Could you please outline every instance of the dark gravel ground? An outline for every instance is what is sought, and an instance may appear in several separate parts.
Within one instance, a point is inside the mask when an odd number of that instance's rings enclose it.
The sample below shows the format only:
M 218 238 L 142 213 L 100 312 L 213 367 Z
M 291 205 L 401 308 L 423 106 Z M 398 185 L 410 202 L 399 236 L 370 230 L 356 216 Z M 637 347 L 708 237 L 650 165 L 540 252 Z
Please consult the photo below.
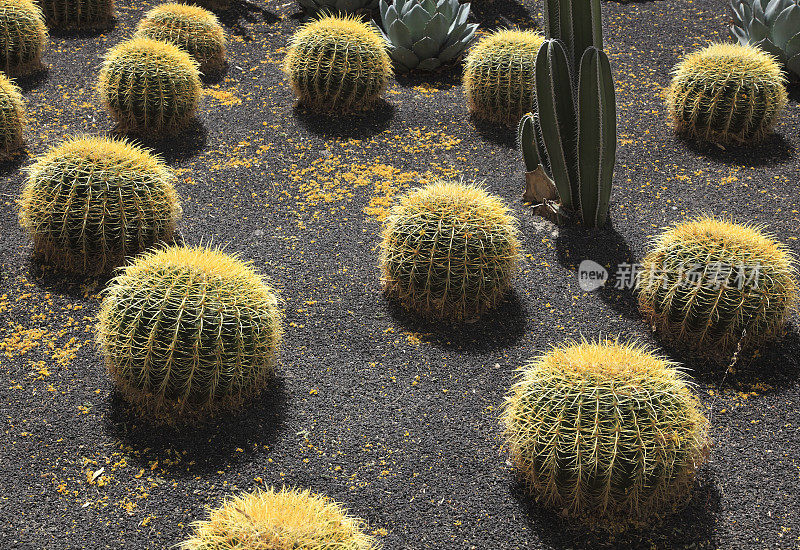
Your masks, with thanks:
M 510 131 L 470 121 L 457 73 L 394 81 L 382 106 L 368 116 L 328 120 L 297 110 L 279 68 L 288 38 L 299 24 L 294 3 L 256 1 L 220 14 L 231 37 L 229 71 L 221 81 L 209 84 L 197 123 L 175 141 L 155 145 L 180 173 L 184 218 L 179 229 L 188 243 L 214 242 L 253 261 L 283 293 L 287 333 L 276 384 L 248 410 L 203 427 L 176 431 L 152 427 L 131 415 L 110 386 L 92 338 L 103 282 L 74 280 L 30 264 L 30 248 L 17 224 L 15 203 L 29 158 L 2 167 L 0 183 L 0 405 L 3 423 L 0 481 L 0 537 L 5 548 L 165 549 L 185 538 L 189 524 L 231 492 L 268 485 L 309 487 L 343 502 L 366 520 L 388 549 L 648 548 L 800 548 L 800 339 L 795 318 L 785 339 L 742 360 L 730 375 L 676 353 L 698 379 L 700 396 L 712 415 L 714 448 L 689 507 L 652 530 L 614 536 L 586 532 L 531 504 L 521 493 L 502 448 L 497 417 L 515 368 L 538 350 L 571 337 L 621 333 L 658 344 L 638 315 L 631 292 L 607 287 L 591 294 L 580 291 L 575 271 L 580 260 L 592 259 L 612 268 L 642 258 L 648 238 L 662 226 L 702 212 L 765 224 L 797 253 L 800 110 L 797 89 L 775 136 L 759 147 L 739 151 L 694 146 L 675 139 L 667 125 L 662 96 L 672 66 L 684 52 L 726 37 L 725 2 L 704 0 L 604 3 L 606 39 L 618 88 L 620 142 L 611 215 L 614 227 L 597 233 L 550 225 L 520 203 L 524 170 Z M 506 198 L 521 221 L 525 259 L 512 296 L 495 314 L 464 329 L 418 324 L 381 297 L 376 264 L 379 220 L 394 195 L 423 181 L 457 176 L 482 180 L 490 190 Z M 28 154 L 34 157 L 66 134 L 108 131 L 113 125 L 98 104 L 95 83 L 102 52 L 128 35 L 150 2 L 120 1 L 118 26 L 107 35 L 52 37 L 45 76 L 23 82 L 29 111 Z M 475 2 L 474 13 L 484 27 L 537 25 L 539 3 Z

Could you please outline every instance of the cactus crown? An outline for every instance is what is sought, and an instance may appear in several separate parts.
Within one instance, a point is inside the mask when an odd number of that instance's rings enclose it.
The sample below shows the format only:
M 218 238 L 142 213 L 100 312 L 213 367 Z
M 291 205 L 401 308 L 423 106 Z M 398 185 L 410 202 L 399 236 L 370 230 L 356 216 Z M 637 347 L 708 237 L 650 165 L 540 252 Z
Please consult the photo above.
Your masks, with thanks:
M 512 457 L 524 480 L 539 501 L 583 520 L 609 527 L 619 522 L 637 524 L 670 511 L 685 500 L 692 485 L 696 469 L 706 458 L 709 444 L 707 435 L 708 423 L 682 372 L 670 361 L 653 353 L 644 345 L 611 340 L 567 342 L 532 360 L 520 370 L 520 376 L 506 399 L 502 417 Z
M 111 26 L 115 15 L 114 0 L 39 0 L 48 26 L 52 28 L 76 30 L 98 30 L 105 29 Z
M 510 286 L 510 280 L 516 269 L 519 247 L 516 221 L 502 201 L 477 186 L 451 182 L 438 182 L 406 194 L 391 211 L 385 222 L 381 250 L 382 281 L 388 294 L 397 297 L 405 307 L 432 318 L 448 318 L 458 321 L 475 318 L 498 303 Z
M 784 74 L 774 57 L 758 48 L 736 44 L 714 44 L 687 56 L 673 70 L 673 78 L 667 100 L 669 115 L 678 133 L 691 137 L 724 144 L 742 144 L 760 141 L 771 132 L 787 102 Z
M 175 3 L 161 4 L 148 11 L 137 27 L 136 36 L 169 42 L 184 49 L 191 54 L 200 65 L 200 70 L 204 72 L 220 71 L 225 67 L 226 45 L 225 33 L 214 14 L 200 7 Z
M 470 112 L 480 118 L 516 125 L 522 115 L 534 107 L 535 90 L 534 71 L 536 55 L 545 38 L 535 31 L 499 30 L 481 39 L 470 51 L 466 57 L 464 71 L 464 86 Z
M 284 70 L 289 77 L 292 88 L 301 104 L 326 112 L 361 110 L 370 108 L 383 92 L 391 74 L 391 61 L 387 52 L 388 46 L 377 30 L 361 21 L 356 16 L 337 16 L 326 15 L 304 25 L 293 37 L 284 64 Z
M 23 143 L 23 130 L 25 123 L 25 113 L 23 99 L 19 87 L 0 72 L 0 160 L 5 160 L 17 153 Z
M 350 516 L 342 506 L 326 497 L 307 491 L 271 488 L 228 498 L 222 507 L 211 511 L 209 520 L 194 523 L 194 536 L 180 545 L 182 550 L 290 550 L 297 549 L 320 550 L 378 550 L 379 546 L 372 537 L 364 533 L 364 521 Z
M 792 255 L 784 245 L 775 241 L 757 226 L 741 225 L 715 218 L 699 218 L 675 225 L 654 240 L 652 250 L 646 255 L 637 281 L 640 308 L 646 318 L 665 337 L 687 346 L 700 355 L 727 361 L 741 343 L 744 348 L 757 345 L 778 335 L 790 313 L 797 305 L 797 272 Z
M 219 409 L 236 407 L 260 392 L 274 371 L 281 334 L 280 314 L 275 293 L 248 264 L 221 252 L 203 247 L 174 246 L 140 256 L 110 283 L 101 309 L 98 336 L 111 375 L 124 397 L 157 420 L 171 422 L 178 418 L 196 418 Z
M 40 8 L 29 0 L 0 0 L 0 69 L 8 75 L 17 76 L 23 76 L 39 70 L 41 66 L 41 56 L 45 49 L 48 38 L 44 17 Z
M 20 220 L 33 240 L 35 253 L 45 261 L 65 270 L 90 274 L 107 272 L 121 264 L 126 256 L 133 255 L 160 241 L 170 239 L 181 211 L 173 184 L 176 178 L 170 169 L 147 150 L 124 140 L 99 137 L 74 137 L 51 149 L 28 168 L 29 177 L 22 194 Z
M 117 45 L 106 54 L 100 76 L 100 89 L 103 102 L 124 130 L 134 132 L 154 131 L 172 133 L 185 125 L 194 113 L 200 98 L 201 88 L 197 62 L 185 51 L 172 44 L 142 37 L 136 37 Z

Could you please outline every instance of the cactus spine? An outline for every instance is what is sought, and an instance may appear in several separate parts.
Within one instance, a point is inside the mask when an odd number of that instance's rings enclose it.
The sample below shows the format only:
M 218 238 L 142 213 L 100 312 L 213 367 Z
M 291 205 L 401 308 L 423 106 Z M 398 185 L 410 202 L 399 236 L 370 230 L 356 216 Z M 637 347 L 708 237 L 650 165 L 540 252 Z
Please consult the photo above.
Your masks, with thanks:
M 45 49 L 48 38 L 44 17 L 40 8 L 29 0 L 0 0 L 0 69 L 10 76 L 25 76 L 41 69 L 41 57 Z
M 674 363 L 653 353 L 643 345 L 607 340 L 584 342 L 569 342 L 533 359 L 523 367 L 505 402 L 502 418 L 512 459 L 529 489 L 540 502 L 581 520 L 607 527 L 623 524 L 641 524 L 671 511 L 686 500 L 693 484 L 697 468 L 705 461 L 708 451 L 708 422 L 701 412 L 700 404 L 689 388 L 685 376 Z
M 784 327 L 788 317 L 798 304 L 797 275 L 793 256 L 785 246 L 775 241 L 758 227 L 734 224 L 728 221 L 711 218 L 699 218 L 673 226 L 655 239 L 651 251 L 645 256 L 637 281 L 640 310 L 662 337 L 688 348 L 699 355 L 727 362 L 741 343 L 742 349 L 754 347 L 776 337 Z
M 348 515 L 344 507 L 324 496 L 301 490 L 270 488 L 228 498 L 221 507 L 211 511 L 209 520 L 195 522 L 193 536 L 179 545 L 182 550 L 375 550 L 380 548 L 375 539 L 364 532 L 365 526 L 363 520 Z
M 600 227 L 606 223 L 611 192 L 616 151 L 616 103 L 610 65 L 602 46 L 600 0 L 545 0 L 546 40 L 537 53 L 535 73 L 536 113 L 526 115 L 520 123 L 519 136 L 526 167 L 541 165 L 547 176 L 553 180 L 564 208 L 578 212 L 583 223 L 592 227 Z
M 99 30 L 106 29 L 112 26 L 115 15 L 114 0 L 39 0 L 48 26 L 52 28 L 64 30 Z
M 13 157 L 23 145 L 23 131 L 25 123 L 25 115 L 23 99 L 19 88 L 8 78 L 0 72 L 0 161 L 6 160 Z
M 220 409 L 238 406 L 261 391 L 274 371 L 281 332 L 280 314 L 275 293 L 249 265 L 221 252 L 205 248 L 175 246 L 141 255 L 109 284 L 101 309 L 98 337 L 110 374 L 123 396 L 155 419 L 172 423 L 176 418 L 193 419 Z
M 120 265 L 126 257 L 134 255 L 159 242 L 170 239 L 181 211 L 173 184 L 176 179 L 172 171 L 158 158 L 145 149 L 121 139 L 78 137 L 68 139 L 39 158 L 29 169 L 29 178 L 22 192 L 20 221 L 34 243 L 34 253 L 45 262 L 68 271 L 90 274 L 105 273 Z

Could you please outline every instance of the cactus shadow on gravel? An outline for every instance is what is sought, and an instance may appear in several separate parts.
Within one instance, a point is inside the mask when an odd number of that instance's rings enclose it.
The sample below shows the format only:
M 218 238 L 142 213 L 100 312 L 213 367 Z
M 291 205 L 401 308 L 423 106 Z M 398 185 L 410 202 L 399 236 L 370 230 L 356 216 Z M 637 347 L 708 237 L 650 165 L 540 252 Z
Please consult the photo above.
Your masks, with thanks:
M 174 135 L 163 137 L 154 137 L 134 134 L 128 135 L 118 129 L 113 133 L 122 136 L 129 137 L 138 141 L 158 154 L 168 163 L 178 162 L 190 159 L 199 154 L 205 146 L 208 138 L 208 131 L 204 124 L 195 116 L 186 126 Z
M 405 87 L 423 86 L 441 91 L 448 90 L 461 84 L 461 66 L 460 59 L 456 62 L 448 65 L 436 71 L 431 72 L 421 71 L 414 71 L 406 73 L 395 73 L 395 79 L 400 86 Z
M 724 148 L 710 143 L 699 142 L 693 139 L 683 138 L 676 138 L 678 142 L 683 144 L 692 154 L 708 158 L 714 161 L 730 165 L 759 167 L 759 166 L 780 164 L 789 162 L 798 157 L 790 141 L 778 133 L 772 133 L 759 143 L 747 146 L 728 146 Z M 786 125 L 778 130 L 791 131 Z
M 294 113 L 300 126 L 312 133 L 325 138 L 354 139 L 365 139 L 385 131 L 388 127 L 395 113 L 395 107 L 384 100 L 379 100 L 373 110 L 364 112 L 344 115 L 331 115 L 315 113 L 300 105 L 294 107 Z
M 44 65 L 39 69 L 27 75 L 18 77 L 12 77 L 15 83 L 25 92 L 29 92 L 41 86 L 48 78 L 50 71 L 49 66 Z
M 122 444 L 133 448 L 132 460 L 145 469 L 156 460 L 161 467 L 177 477 L 192 477 L 218 471 L 226 465 L 251 455 L 255 448 L 262 453 L 265 447 L 273 445 L 278 435 L 285 426 L 285 412 L 287 401 L 284 379 L 279 375 L 270 381 L 264 392 L 237 411 L 221 413 L 202 423 L 171 426 L 158 425 L 138 415 L 116 390 L 112 392 L 105 427 L 108 432 Z
M 472 1 L 470 11 L 471 15 L 470 20 L 480 23 L 480 28 L 487 30 L 493 30 L 503 28 L 513 28 L 521 30 L 532 29 L 537 29 L 539 25 L 538 21 L 530 15 L 522 3 L 512 0 L 493 0 L 491 1 Z
M 530 528 L 547 547 L 559 550 L 637 550 L 648 548 L 691 548 L 716 549 L 714 530 L 720 510 L 721 495 L 707 468 L 701 471 L 689 502 L 681 510 L 648 528 L 634 529 L 612 534 L 602 529 L 591 529 L 580 524 L 561 517 L 556 513 L 537 504 L 532 496 L 527 494 L 523 482 L 516 480 L 511 487 L 511 495 L 518 503 L 522 512 L 527 518 Z
M 280 21 L 280 17 L 274 13 L 252 2 L 245 0 L 231 1 L 231 5 L 227 10 L 221 11 L 217 11 L 216 15 L 221 23 L 234 35 L 239 37 L 246 41 L 251 41 L 253 37 L 251 32 L 243 22 L 257 23 L 261 22 L 265 22 L 270 25 Z
M 517 149 L 517 133 L 516 128 L 501 123 L 485 120 L 470 114 L 470 119 L 480 137 L 495 144 L 511 149 Z

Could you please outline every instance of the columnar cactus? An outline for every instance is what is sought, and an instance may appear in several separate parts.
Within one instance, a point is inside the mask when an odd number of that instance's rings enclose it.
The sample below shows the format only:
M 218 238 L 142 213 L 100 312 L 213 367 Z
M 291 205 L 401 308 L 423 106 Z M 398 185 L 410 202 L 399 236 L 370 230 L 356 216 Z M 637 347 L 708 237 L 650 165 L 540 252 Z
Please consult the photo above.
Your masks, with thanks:
M 459 321 L 475 319 L 499 302 L 509 288 L 511 279 L 516 270 L 520 246 L 517 236 L 516 221 L 502 201 L 476 186 L 450 182 L 437 182 L 426 187 L 414 190 L 402 197 L 385 221 L 382 237 L 380 261 L 383 283 L 387 294 L 398 299 L 403 306 L 426 317 Z
M 463 81 L 469 110 L 475 117 L 501 123 L 516 125 L 523 114 L 531 110 L 535 104 L 534 71 L 536 54 L 544 40 L 543 36 L 533 31 L 499 30 L 481 39 L 469 52 L 465 61 Z
M 41 9 L 29 0 L 0 0 L 0 69 L 10 76 L 25 76 L 42 69 L 41 57 L 46 47 L 48 36 L 44 18 Z
M 780 67 L 771 55 L 755 47 L 732 44 L 713 44 L 684 58 L 673 70 L 674 75 L 668 94 L 667 103 L 669 115 L 678 134 L 725 145 L 737 145 L 759 142 L 771 132 L 787 102 L 784 76 Z
M 384 31 L 383 36 L 391 46 L 389 52 L 398 72 L 407 72 L 415 69 L 431 71 L 460 58 L 473 40 L 478 24 L 467 23 L 470 11 L 470 3 L 460 4 L 458 0 L 396 0 L 393 4 L 389 4 L 384 0 L 380 0 L 380 12 Z
M 386 43 L 377 30 L 354 17 L 326 15 L 304 25 L 292 38 L 291 45 L 284 62 L 284 70 L 288 77 L 293 90 L 301 105 L 317 110 L 331 113 L 364 110 L 371 108 L 384 90 L 392 71 Z
M 235 407 L 259 393 L 274 372 L 281 333 L 281 322 L 275 293 L 249 265 L 219 251 L 198 247 L 174 246 L 141 255 L 109 284 L 101 307 L 98 339 L 111 376 L 122 395 L 147 415 L 159 421 L 196 419 L 221 409 Z
M 690 349 L 698 355 L 729 361 L 740 346 L 744 349 L 757 346 L 776 337 L 784 327 L 788 316 L 798 303 L 796 270 L 793 256 L 785 246 L 775 241 L 758 227 L 737 224 L 715 218 L 699 218 L 675 225 L 654 240 L 651 251 L 645 256 L 637 281 L 640 309 L 647 320 L 665 338 Z
M 363 520 L 348 515 L 344 507 L 324 496 L 301 490 L 269 488 L 228 498 L 221 507 L 211 511 L 209 520 L 195 522 L 193 536 L 178 546 L 183 550 L 375 550 L 380 548 L 375 539 L 364 532 L 365 526 Z
M 179 130 L 188 123 L 195 111 L 201 95 L 201 84 L 197 64 L 187 52 L 172 44 L 145 38 L 137 37 L 119 44 L 107 53 L 100 74 L 99 88 L 103 102 L 124 131 L 139 133 L 171 134 Z
M 121 139 L 78 137 L 68 139 L 39 158 L 29 169 L 29 177 L 22 194 L 20 220 L 33 242 L 35 254 L 47 263 L 68 271 L 90 274 L 105 273 L 122 264 L 125 259 L 171 237 L 181 211 L 173 184 L 176 179 L 172 171 L 158 158 L 145 149 Z
M 79 31 L 107 29 L 113 25 L 115 14 L 114 0 L 38 0 L 43 10 L 47 25 L 51 28 L 63 30 L 74 30 Z
M 0 72 L 0 161 L 6 160 L 14 156 L 19 150 L 23 144 L 23 131 L 25 123 L 25 113 L 23 99 L 19 88 L 8 78 Z
M 350 13 L 355 14 L 368 13 L 377 9 L 378 5 L 378 0 L 297 0 L 301 7 L 307 14 L 323 13 L 342 14 Z
M 800 2 L 796 0 L 730 0 L 733 17 L 733 23 L 730 28 L 731 37 L 740 44 L 756 46 L 773 55 L 786 69 L 794 81 L 800 81 Z
M 698 468 L 706 459 L 709 445 L 707 420 L 701 412 L 700 403 L 690 390 L 685 376 L 673 363 L 638 344 L 607 340 L 569 342 L 533 359 L 524 366 L 505 403 L 502 418 L 512 459 L 522 479 L 538 501 L 567 515 L 586 522 L 606 527 L 644 523 L 670 512 L 688 498 Z
M 535 81 L 537 103 L 535 112 L 522 118 L 519 134 L 526 166 L 535 168 L 541 165 L 545 175 L 554 182 L 563 208 L 579 213 L 582 222 L 591 227 L 603 226 L 607 219 L 616 153 L 616 106 L 614 88 L 609 61 L 602 48 L 600 0 L 545 0 L 544 7 L 547 40 L 539 50 L 536 58 Z
M 136 36 L 168 42 L 180 47 L 190 53 L 199 64 L 202 73 L 218 73 L 224 69 L 226 62 L 226 40 L 225 33 L 214 14 L 200 7 L 173 3 L 160 5 L 148 11 L 137 27 Z

